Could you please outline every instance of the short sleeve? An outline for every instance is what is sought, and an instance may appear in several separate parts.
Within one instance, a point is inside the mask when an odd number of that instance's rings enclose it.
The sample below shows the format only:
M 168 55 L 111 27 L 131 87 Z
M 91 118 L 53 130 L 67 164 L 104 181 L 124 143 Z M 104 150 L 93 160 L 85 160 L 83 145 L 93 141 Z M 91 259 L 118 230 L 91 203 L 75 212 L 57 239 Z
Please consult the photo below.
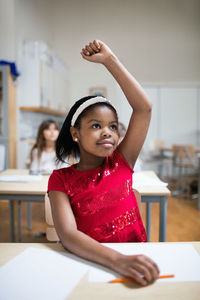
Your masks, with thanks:
M 113 156 L 115 161 L 121 162 L 121 164 L 123 164 L 127 169 L 128 167 L 128 169 L 133 175 L 134 171 L 130 166 L 124 157 L 121 153 L 118 148 L 115 150 L 115 151 Z
M 64 179 L 63 174 L 59 173 L 58 170 L 54 170 L 49 179 L 48 184 L 48 188 L 47 192 L 52 191 L 60 191 L 66 193 L 66 189 L 64 183 Z

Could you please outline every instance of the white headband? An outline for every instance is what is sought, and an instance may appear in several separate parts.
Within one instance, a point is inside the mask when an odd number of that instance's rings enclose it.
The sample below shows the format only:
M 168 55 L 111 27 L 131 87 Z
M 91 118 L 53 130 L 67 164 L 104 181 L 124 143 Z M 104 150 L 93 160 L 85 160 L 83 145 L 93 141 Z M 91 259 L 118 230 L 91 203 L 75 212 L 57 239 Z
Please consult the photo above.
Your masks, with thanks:
M 71 121 L 71 126 L 75 126 L 74 125 L 78 117 L 88 106 L 98 103 L 108 103 L 112 106 L 113 106 L 109 100 L 103 97 L 99 96 L 92 98 L 86 101 L 78 107 L 78 108 L 74 114 Z

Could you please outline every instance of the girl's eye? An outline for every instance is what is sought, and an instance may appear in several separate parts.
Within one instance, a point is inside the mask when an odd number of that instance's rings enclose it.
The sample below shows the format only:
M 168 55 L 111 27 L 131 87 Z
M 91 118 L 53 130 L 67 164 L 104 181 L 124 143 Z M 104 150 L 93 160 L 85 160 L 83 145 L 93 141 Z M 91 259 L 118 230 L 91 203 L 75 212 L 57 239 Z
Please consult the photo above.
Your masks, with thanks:
M 113 131 L 118 130 L 117 126 L 116 125 L 112 125 L 110 126 L 111 130 L 115 130 Z
M 97 129 L 101 128 L 100 127 L 100 125 L 98 124 L 94 124 L 93 123 L 92 128 Z

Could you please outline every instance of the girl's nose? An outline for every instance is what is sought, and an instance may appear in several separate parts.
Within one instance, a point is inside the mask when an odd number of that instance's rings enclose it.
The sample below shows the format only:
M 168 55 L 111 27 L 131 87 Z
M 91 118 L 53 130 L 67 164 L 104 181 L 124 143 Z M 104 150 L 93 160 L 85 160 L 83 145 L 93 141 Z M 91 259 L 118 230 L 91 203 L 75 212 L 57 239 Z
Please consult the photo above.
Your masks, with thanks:
M 102 136 L 105 137 L 106 137 L 110 136 L 110 132 L 109 129 L 105 128 L 104 128 L 102 132 Z

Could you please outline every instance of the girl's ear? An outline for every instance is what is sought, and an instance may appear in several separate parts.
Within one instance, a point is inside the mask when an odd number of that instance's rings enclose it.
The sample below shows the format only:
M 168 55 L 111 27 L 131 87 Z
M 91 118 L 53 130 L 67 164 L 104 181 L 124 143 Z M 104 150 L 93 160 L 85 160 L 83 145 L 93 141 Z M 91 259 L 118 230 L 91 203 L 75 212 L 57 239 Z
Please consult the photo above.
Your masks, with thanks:
M 71 128 L 70 126 L 70 131 L 72 138 L 74 142 L 78 142 L 78 129 L 72 126 Z

